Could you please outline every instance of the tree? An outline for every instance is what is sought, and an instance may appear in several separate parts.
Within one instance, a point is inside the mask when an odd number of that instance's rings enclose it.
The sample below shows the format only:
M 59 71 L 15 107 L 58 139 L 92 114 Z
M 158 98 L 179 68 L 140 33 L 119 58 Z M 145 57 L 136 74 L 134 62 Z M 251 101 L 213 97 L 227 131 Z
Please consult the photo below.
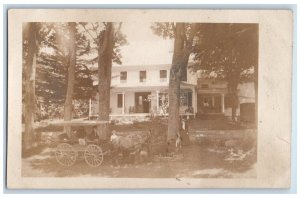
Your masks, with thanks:
M 121 29 L 122 23 L 115 23 L 110 22 L 106 23 L 80 23 L 84 29 L 87 35 L 92 39 L 94 46 L 93 50 L 96 51 L 96 56 L 90 60 L 90 64 L 98 64 L 98 69 L 97 73 L 98 77 L 99 111 L 99 120 L 109 120 L 109 112 L 110 102 L 109 98 L 110 94 L 111 72 L 112 63 L 114 62 L 118 64 L 122 64 L 121 59 L 120 46 L 126 44 L 126 37 L 122 34 Z
M 114 29 L 113 24 L 110 22 L 106 24 L 105 29 L 103 33 L 103 37 L 98 37 L 98 88 L 99 98 L 98 103 L 99 115 L 99 119 L 102 120 L 108 121 L 109 119 L 110 107 L 110 94 L 111 76 L 112 58 L 113 54 L 114 40 Z
M 26 150 L 32 147 L 34 139 L 34 120 L 35 98 L 35 77 L 36 61 L 38 49 L 37 39 L 38 29 L 36 23 L 25 23 L 23 26 L 23 57 L 24 61 L 23 64 L 25 88 L 23 91 L 24 93 L 24 104 L 25 110 L 24 114 L 25 122 L 25 129 L 24 146 L 25 150 Z
M 180 118 L 179 114 L 180 98 L 180 82 L 184 79 L 190 55 L 192 53 L 193 49 L 194 38 L 197 31 L 197 24 L 177 23 L 155 23 L 152 27 L 153 31 L 157 34 L 164 37 L 164 38 L 168 37 L 174 40 L 174 49 L 172 61 L 172 65 L 170 70 L 169 87 L 169 113 L 168 124 L 167 141 L 171 142 L 176 139 L 176 135 L 180 133 Z
M 75 74 L 76 56 L 76 42 L 75 38 L 76 28 L 76 23 L 74 22 L 70 22 L 69 24 L 68 22 L 69 30 L 69 34 L 68 53 L 68 61 L 67 59 L 68 64 L 67 83 L 67 89 L 65 101 L 64 110 L 64 120 L 69 122 L 72 118 L 72 104 L 74 89 Z M 65 127 L 64 129 L 65 133 L 67 133 L 70 138 L 71 135 L 71 128 L 69 127 Z
M 69 54 L 70 48 L 70 41 L 71 35 L 69 23 L 41 23 L 41 33 L 43 33 L 41 41 L 41 49 L 38 55 L 38 60 L 36 82 L 36 94 L 39 100 L 41 100 L 45 107 L 46 115 L 44 118 L 51 116 L 59 117 L 64 115 L 64 109 L 63 107 L 66 100 L 68 81 L 68 77 L 70 58 Z M 86 57 L 90 54 L 90 42 L 86 37 L 84 33 L 79 30 L 77 23 L 74 23 L 75 27 L 74 31 L 75 31 L 75 43 L 72 48 L 76 47 L 76 60 L 73 93 L 72 101 L 76 100 L 80 100 L 87 103 L 89 98 L 90 98 L 95 90 L 93 86 L 92 73 L 89 67 L 90 64 Z
M 115 32 L 115 24 L 111 22 L 106 23 L 81 23 L 87 34 L 89 34 L 95 45 L 96 45 L 97 55 L 92 61 L 97 61 L 98 67 L 98 109 L 99 115 L 98 119 L 104 121 L 109 121 L 110 107 L 110 100 L 111 78 L 111 73 L 112 63 L 115 62 L 121 65 L 121 59 L 120 51 L 119 47 L 127 42 L 126 41 L 125 37 L 121 32 L 121 22 Z M 99 133 L 100 131 L 99 137 L 106 140 L 109 130 L 105 124 L 102 129 L 100 126 Z
M 255 77 L 254 74 L 256 72 L 258 56 L 258 26 L 255 24 L 230 24 L 203 24 L 199 25 L 199 30 L 197 34 L 198 40 L 199 38 L 198 44 L 194 51 L 195 56 L 194 57 L 195 63 L 191 66 L 195 71 L 200 70 L 212 78 L 220 79 L 227 82 L 228 93 L 231 99 L 232 111 L 232 119 L 235 120 L 236 116 L 236 110 L 239 104 L 238 97 L 238 87 L 239 83 L 247 81 L 253 81 Z

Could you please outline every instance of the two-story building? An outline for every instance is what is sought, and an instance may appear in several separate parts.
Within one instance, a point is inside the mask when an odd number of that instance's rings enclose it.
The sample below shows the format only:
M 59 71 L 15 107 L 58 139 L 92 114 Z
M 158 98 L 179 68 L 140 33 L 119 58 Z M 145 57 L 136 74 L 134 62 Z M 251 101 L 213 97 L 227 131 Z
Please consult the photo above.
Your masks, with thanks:
M 110 100 L 110 107 L 111 111 L 110 115 L 111 119 L 117 119 L 127 117 L 131 117 L 135 119 L 139 117 L 143 117 L 151 115 L 168 115 L 168 98 L 169 76 L 171 65 L 167 64 L 161 64 L 159 65 L 142 65 L 120 66 L 112 66 L 112 73 L 111 87 Z M 180 113 L 190 116 L 195 116 L 197 111 L 196 90 L 197 81 L 196 76 L 189 72 L 188 72 L 186 80 L 181 82 L 181 94 L 180 99 L 181 103 L 180 108 Z M 92 102 L 92 115 L 97 115 L 98 111 L 97 100 L 97 95 Z
M 156 116 L 168 116 L 168 98 L 169 76 L 171 64 L 160 64 L 158 65 L 146 65 L 112 66 L 112 74 L 110 98 L 110 116 L 111 120 L 134 120 L 143 119 L 151 115 Z M 231 116 L 231 103 L 230 99 L 227 95 L 227 83 L 207 77 L 199 72 L 193 72 L 187 69 L 186 76 L 180 86 L 180 114 L 182 115 L 195 117 L 197 115 L 220 115 Z M 254 82 L 249 83 L 240 84 L 238 88 L 239 103 L 254 103 L 255 99 Z M 91 101 L 91 110 L 90 115 L 97 115 L 98 111 L 97 96 Z M 237 117 L 240 113 L 240 104 L 237 110 Z M 94 83 L 97 84 L 97 79 Z

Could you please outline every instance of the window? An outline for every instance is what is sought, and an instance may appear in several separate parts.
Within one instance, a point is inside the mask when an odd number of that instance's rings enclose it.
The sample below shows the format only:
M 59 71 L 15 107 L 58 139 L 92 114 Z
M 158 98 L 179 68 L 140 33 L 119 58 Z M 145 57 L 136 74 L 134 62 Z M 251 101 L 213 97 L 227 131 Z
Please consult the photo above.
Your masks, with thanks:
M 208 84 L 201 84 L 201 88 L 209 88 Z
M 123 106 L 123 94 L 117 94 L 117 106 L 118 108 L 122 108 Z
M 127 72 L 126 71 L 122 71 L 121 73 L 120 71 L 120 82 L 122 83 L 126 83 L 127 81 Z
M 167 70 L 160 70 L 160 80 L 161 82 L 165 82 L 167 79 Z
M 146 82 L 146 71 L 140 71 L 140 82 Z

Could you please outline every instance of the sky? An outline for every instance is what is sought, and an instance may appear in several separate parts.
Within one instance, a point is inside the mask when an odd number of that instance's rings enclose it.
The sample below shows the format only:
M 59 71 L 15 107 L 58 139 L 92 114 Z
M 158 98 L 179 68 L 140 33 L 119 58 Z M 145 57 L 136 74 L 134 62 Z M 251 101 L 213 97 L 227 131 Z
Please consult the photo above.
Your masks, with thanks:
M 122 57 L 121 60 L 123 65 L 144 65 L 167 64 L 171 64 L 172 60 L 173 52 L 173 48 L 174 42 L 170 39 L 165 39 L 162 37 L 154 34 L 151 28 L 151 23 L 135 20 L 137 21 L 124 22 L 121 29 L 122 33 L 126 35 L 127 43 L 120 48 Z M 50 48 L 45 47 L 41 50 L 52 54 L 53 50 Z M 91 39 L 91 34 L 93 39 L 97 37 L 95 32 L 91 31 L 90 30 L 89 39 Z M 98 54 L 94 54 L 86 56 L 90 58 Z M 80 25 L 80 31 L 85 31 Z M 118 63 L 113 63 L 113 66 L 118 66 Z
M 151 29 L 151 23 L 146 23 L 142 21 L 134 21 L 136 22 L 123 23 L 122 28 L 122 32 L 127 36 L 127 40 L 128 44 L 124 46 L 123 45 L 121 49 L 122 59 L 122 65 L 136 65 L 167 64 L 171 64 L 172 60 L 173 41 L 169 39 L 165 39 L 159 36 L 154 34 Z

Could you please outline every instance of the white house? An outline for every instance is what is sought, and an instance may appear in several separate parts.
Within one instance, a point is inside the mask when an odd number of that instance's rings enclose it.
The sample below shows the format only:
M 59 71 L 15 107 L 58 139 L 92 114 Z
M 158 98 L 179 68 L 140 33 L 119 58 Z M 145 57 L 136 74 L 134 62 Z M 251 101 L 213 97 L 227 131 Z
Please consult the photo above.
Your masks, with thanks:
M 111 119 L 116 119 L 122 117 L 132 117 L 136 118 L 151 115 L 168 115 L 168 92 L 170 65 L 162 64 L 164 65 L 142 65 L 120 66 L 112 66 L 112 74 L 110 103 L 111 113 L 110 115 Z M 196 108 L 196 91 L 197 79 L 195 75 L 188 71 L 187 76 L 187 81 L 182 81 L 181 86 L 181 100 L 180 113 L 182 114 L 195 116 L 197 111 Z M 98 110 L 97 99 L 92 101 L 92 115 L 97 115 Z
M 150 115 L 168 115 L 168 94 L 169 76 L 171 65 L 167 64 L 162 64 L 158 65 L 145 65 L 113 66 L 112 69 L 112 75 L 110 99 L 110 107 L 111 111 L 110 116 L 111 120 L 127 119 L 131 120 L 135 119 L 144 118 Z M 197 114 L 216 114 L 231 115 L 231 108 L 228 101 L 226 100 L 227 88 L 226 83 L 212 80 L 193 72 L 187 69 L 186 81 L 181 81 L 180 111 L 180 115 L 193 116 Z M 255 98 L 254 91 L 254 87 L 253 82 L 249 84 L 244 84 L 239 86 L 240 103 L 247 102 L 254 102 Z M 91 103 L 91 115 L 97 115 L 98 111 L 97 96 Z

